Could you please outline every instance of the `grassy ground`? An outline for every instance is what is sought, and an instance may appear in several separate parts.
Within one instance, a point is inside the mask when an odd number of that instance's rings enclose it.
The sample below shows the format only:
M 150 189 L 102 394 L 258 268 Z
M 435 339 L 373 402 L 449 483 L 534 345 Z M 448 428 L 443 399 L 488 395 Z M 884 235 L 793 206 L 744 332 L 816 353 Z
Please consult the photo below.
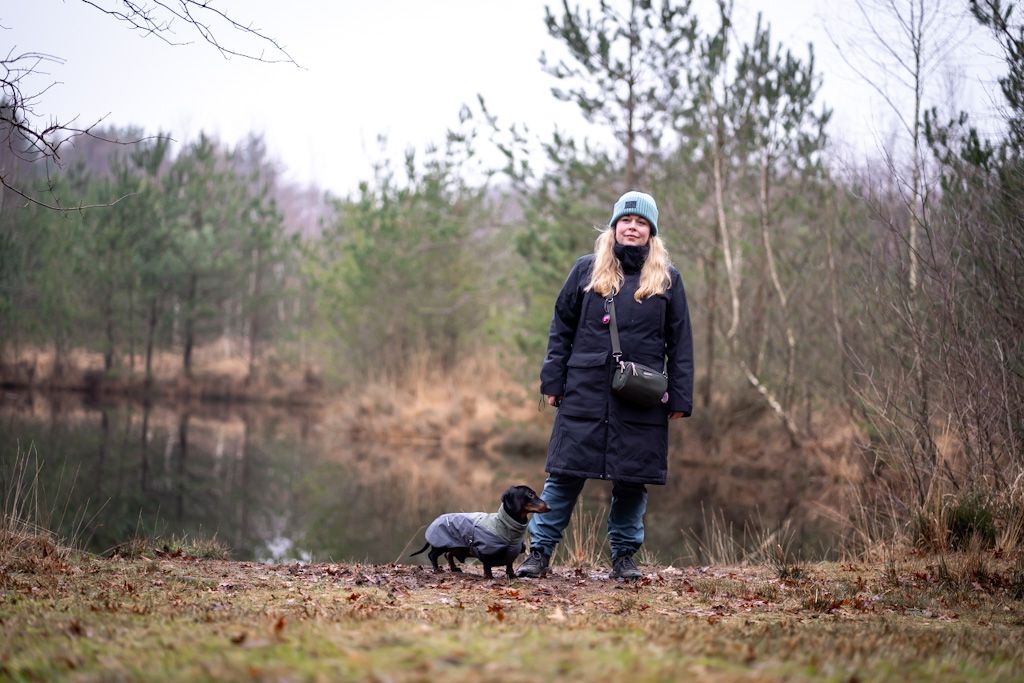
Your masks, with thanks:
M 44 539 L 22 539 L 0 555 L 0 680 L 229 680 L 525 681 L 566 680 L 669 681 L 883 680 L 1024 681 L 1024 582 L 1020 567 L 991 553 L 939 558 L 913 557 L 877 564 L 837 564 L 694 568 L 646 567 L 646 578 L 633 584 L 607 581 L 602 570 L 559 568 L 544 580 L 484 580 L 479 564 L 470 563 L 465 574 L 440 573 L 413 565 L 266 565 L 189 557 L 187 548 L 164 546 L 163 552 L 130 552 L 132 559 L 91 557 L 58 548 Z

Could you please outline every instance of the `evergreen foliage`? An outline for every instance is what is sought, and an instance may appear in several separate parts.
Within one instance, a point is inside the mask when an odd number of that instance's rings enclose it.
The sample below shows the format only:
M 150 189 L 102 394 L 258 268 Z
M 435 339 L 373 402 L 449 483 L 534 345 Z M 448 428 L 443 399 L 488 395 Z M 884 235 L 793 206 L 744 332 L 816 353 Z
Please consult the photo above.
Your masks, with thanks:
M 400 373 L 420 353 L 450 369 L 462 355 L 478 347 L 487 318 L 494 313 L 489 301 L 495 286 L 487 279 L 492 216 L 486 200 L 486 184 L 474 187 L 463 174 L 473 162 L 475 136 L 467 110 L 462 115 L 465 131 L 450 131 L 442 147 L 427 149 L 421 161 L 413 150 L 408 151 L 401 175 L 385 163 L 377 167 L 373 182 L 363 182 L 357 198 L 335 202 L 336 219 L 326 226 L 320 238 L 307 246 L 306 270 L 315 299 L 318 318 L 331 340 L 332 363 L 340 373 L 357 372 L 352 359 L 363 371 L 369 366 Z

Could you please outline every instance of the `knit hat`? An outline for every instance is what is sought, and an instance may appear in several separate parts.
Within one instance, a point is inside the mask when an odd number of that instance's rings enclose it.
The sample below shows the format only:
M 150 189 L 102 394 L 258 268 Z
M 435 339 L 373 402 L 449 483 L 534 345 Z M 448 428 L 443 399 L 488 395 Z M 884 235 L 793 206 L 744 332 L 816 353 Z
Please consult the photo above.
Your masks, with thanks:
M 634 190 L 624 193 L 614 205 L 609 227 L 613 228 L 618 220 L 624 215 L 638 215 L 647 220 L 650 225 L 652 237 L 657 234 L 658 209 L 655 200 L 651 195 Z

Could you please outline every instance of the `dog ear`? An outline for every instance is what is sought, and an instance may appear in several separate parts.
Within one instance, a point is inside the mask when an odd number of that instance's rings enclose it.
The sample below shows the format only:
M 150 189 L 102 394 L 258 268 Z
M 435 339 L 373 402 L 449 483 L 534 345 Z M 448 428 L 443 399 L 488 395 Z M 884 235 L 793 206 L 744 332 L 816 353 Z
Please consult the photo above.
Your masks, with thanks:
M 501 501 L 506 510 L 512 511 L 516 509 L 514 502 L 514 498 L 515 492 L 514 487 L 510 487 L 502 494 Z

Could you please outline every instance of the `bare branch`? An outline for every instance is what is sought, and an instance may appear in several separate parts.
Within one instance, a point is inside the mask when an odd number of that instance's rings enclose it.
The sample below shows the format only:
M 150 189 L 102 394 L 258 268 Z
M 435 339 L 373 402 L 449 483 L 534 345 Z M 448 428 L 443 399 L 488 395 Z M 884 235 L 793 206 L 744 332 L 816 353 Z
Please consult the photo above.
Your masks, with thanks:
M 861 70 L 846 54 L 844 49 L 835 38 L 826 25 L 825 31 L 830 41 L 837 50 L 841 59 L 859 78 L 876 92 L 881 97 L 894 113 L 902 126 L 908 134 L 912 135 L 912 126 L 908 122 L 903 115 L 900 107 L 894 102 L 886 91 L 873 79 Z
M 88 205 L 80 204 L 76 206 L 66 207 L 55 204 L 49 204 L 29 195 L 18 187 L 8 182 L 6 176 L 0 175 L 0 186 L 23 198 L 34 205 L 50 210 L 58 212 L 68 212 L 81 211 L 91 209 L 112 207 L 127 198 L 139 194 L 136 192 L 130 193 L 122 196 L 110 202 L 98 204 L 92 204 Z
M 211 0 L 151 0 L 151 4 L 144 4 L 130 0 L 81 0 L 86 4 L 142 33 L 146 36 L 153 35 L 170 45 L 187 45 L 192 41 L 175 41 L 174 20 L 191 27 L 206 42 L 214 47 L 225 57 L 238 57 L 268 63 L 288 63 L 300 66 L 285 48 L 275 39 L 250 23 L 244 24 L 213 5 Z M 255 40 L 257 47 L 251 50 L 228 46 L 220 37 L 221 28 L 243 38 Z
M 901 67 L 913 78 L 915 72 L 913 67 L 907 64 L 899 53 L 894 48 L 891 41 L 886 39 L 875 25 L 862 2 L 858 0 L 855 4 L 861 14 L 868 29 L 875 41 L 876 46 L 882 47 L 897 63 Z M 871 61 L 888 73 L 892 73 L 883 62 L 866 55 Z M 898 79 L 904 86 L 911 87 L 910 82 L 904 81 L 902 77 L 895 73 L 891 74 Z M 908 37 L 912 35 L 908 30 Z

